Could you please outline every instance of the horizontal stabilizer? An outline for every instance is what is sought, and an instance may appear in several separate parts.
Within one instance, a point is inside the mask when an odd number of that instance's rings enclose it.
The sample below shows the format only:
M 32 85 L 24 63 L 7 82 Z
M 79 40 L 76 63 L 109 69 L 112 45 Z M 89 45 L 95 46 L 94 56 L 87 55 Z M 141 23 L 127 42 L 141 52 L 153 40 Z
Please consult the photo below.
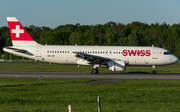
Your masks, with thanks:
M 3 49 L 5 52 L 7 48 L 7 50 L 13 50 L 11 51 L 18 52 L 24 54 L 33 56 L 34 55 L 26 50 L 22 49 L 21 49 L 10 47 L 4 47 Z

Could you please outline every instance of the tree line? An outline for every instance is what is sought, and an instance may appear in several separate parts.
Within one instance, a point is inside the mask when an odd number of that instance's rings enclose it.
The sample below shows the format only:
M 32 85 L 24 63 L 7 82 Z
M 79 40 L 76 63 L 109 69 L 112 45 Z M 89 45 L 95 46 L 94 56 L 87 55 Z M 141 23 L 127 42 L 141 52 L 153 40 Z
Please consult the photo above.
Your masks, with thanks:
M 53 29 L 45 26 L 41 27 L 36 26 L 32 25 L 28 27 L 24 27 L 34 39 L 36 41 L 41 44 L 46 45 L 44 44 L 51 45 L 73 45 L 75 44 L 80 45 L 84 45 L 117 46 L 150 46 L 154 45 L 156 47 L 161 47 L 169 50 L 170 51 L 179 58 L 180 58 L 180 24 L 176 24 L 170 25 L 165 23 L 165 22 L 161 24 L 157 23 L 149 25 L 149 24 L 138 22 L 134 22 L 127 24 L 118 23 L 110 21 L 110 22 L 104 24 L 104 25 L 100 24 L 94 25 L 81 25 L 78 23 L 74 25 L 72 24 L 61 25 Z M 0 55 L 5 54 L 3 55 L 8 55 L 2 51 L 2 48 L 6 46 L 11 46 L 12 44 L 8 27 L 3 26 L 5 27 L 0 27 Z M 17 58 L 19 57 L 15 57 L 13 58 Z

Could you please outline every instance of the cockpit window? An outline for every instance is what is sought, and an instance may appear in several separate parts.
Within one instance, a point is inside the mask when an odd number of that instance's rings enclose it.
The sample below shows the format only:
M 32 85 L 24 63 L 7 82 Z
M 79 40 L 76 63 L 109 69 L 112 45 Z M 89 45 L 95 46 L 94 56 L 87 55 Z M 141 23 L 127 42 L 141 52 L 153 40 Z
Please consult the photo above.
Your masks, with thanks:
M 164 55 L 168 55 L 172 53 L 170 52 L 164 52 Z

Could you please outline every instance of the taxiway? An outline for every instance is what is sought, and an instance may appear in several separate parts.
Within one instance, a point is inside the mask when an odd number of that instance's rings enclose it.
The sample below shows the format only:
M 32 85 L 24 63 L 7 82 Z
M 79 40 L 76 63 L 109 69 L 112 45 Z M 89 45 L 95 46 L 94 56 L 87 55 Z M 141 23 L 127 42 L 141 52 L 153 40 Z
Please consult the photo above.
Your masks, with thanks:
M 156 74 L 146 73 L 97 73 L 99 74 L 84 73 L 66 72 L 0 72 L 0 77 L 13 78 L 40 78 L 38 77 L 42 76 L 42 78 L 63 78 L 84 79 L 116 79 L 125 80 L 142 79 L 159 79 L 180 80 L 180 73 L 160 73 Z

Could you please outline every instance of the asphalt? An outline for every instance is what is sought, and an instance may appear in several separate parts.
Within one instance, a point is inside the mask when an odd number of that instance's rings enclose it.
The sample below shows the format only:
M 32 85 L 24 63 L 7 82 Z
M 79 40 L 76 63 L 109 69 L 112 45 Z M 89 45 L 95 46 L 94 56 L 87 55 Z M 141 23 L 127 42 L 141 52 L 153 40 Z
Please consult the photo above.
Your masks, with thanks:
M 125 80 L 142 79 L 159 79 L 176 80 L 180 80 L 180 73 L 159 73 L 155 74 L 147 73 L 100 73 L 96 74 L 86 73 L 66 72 L 0 72 L 0 77 L 13 78 L 40 78 L 42 75 L 42 78 L 56 78 L 73 79 L 98 79 L 121 80 Z

